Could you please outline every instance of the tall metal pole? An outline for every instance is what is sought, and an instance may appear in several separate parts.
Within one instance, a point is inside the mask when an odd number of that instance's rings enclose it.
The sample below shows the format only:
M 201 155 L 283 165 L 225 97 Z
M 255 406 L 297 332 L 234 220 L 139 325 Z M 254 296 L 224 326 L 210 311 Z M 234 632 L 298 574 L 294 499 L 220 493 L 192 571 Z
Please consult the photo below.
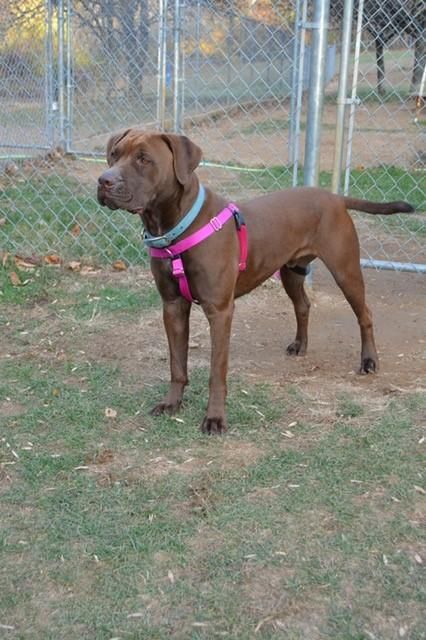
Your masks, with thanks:
M 53 27 L 52 23 L 53 19 L 53 11 L 52 0 L 46 0 L 45 6 L 46 14 L 46 39 L 45 43 L 46 63 L 45 88 L 46 127 L 47 141 L 49 147 L 53 147 L 54 143 L 54 117 L 53 113 L 54 93 L 53 84 L 54 86 L 53 59 Z
M 183 127 L 183 111 L 182 96 L 184 83 L 183 82 L 181 35 L 181 0 L 175 0 L 174 23 L 174 59 L 173 82 L 173 131 L 176 133 L 182 133 Z
M 353 12 L 353 0 L 345 0 L 344 7 L 342 40 L 339 83 L 337 102 L 337 112 L 335 138 L 334 159 L 332 181 L 332 191 L 336 193 L 340 192 L 342 165 L 343 149 L 346 107 L 350 100 L 347 99 L 347 90 L 349 59 L 350 55 Z
M 159 0 L 159 16 L 158 39 L 157 79 L 157 128 L 163 130 L 165 126 L 166 96 L 166 61 L 167 39 L 167 14 L 168 0 Z
M 304 83 L 305 51 L 306 20 L 307 18 L 307 0 L 303 0 L 301 15 L 298 26 L 299 38 L 299 45 L 298 49 L 299 59 L 299 63 L 297 73 L 296 91 L 296 96 L 294 118 L 295 120 L 294 125 L 293 154 L 292 158 L 293 166 L 293 176 L 292 185 L 297 187 L 298 181 L 299 153 L 300 139 L 300 123 L 302 108 L 302 103 Z
M 294 36 L 292 60 L 292 77 L 290 103 L 290 122 L 288 144 L 288 153 L 289 163 L 293 161 L 294 155 L 295 132 L 296 122 L 295 116 L 296 114 L 296 98 L 298 78 L 298 68 L 297 61 L 299 57 L 299 51 L 300 47 L 299 43 L 300 37 L 300 6 L 301 0 L 296 0 L 294 31 Z
M 314 10 L 313 23 L 306 25 L 313 30 L 310 72 L 308 106 L 305 146 L 304 179 L 304 185 L 313 186 L 318 185 L 319 171 L 319 161 L 321 121 L 325 83 L 325 68 L 327 48 L 327 41 L 329 10 L 329 0 L 314 0 Z
M 344 188 L 343 193 L 347 196 L 349 188 L 350 171 L 352 156 L 352 145 L 355 115 L 355 110 L 358 103 L 357 94 L 356 96 L 357 90 L 359 66 L 361 43 L 364 5 L 364 0 L 359 0 L 356 33 L 354 63 L 352 83 L 351 102 L 349 117 L 347 141 L 347 149 L 345 169 Z
M 66 76 L 65 80 L 66 100 L 65 150 L 68 154 L 71 150 L 72 146 L 73 107 L 74 76 L 73 72 L 72 45 L 72 0 L 66 0 Z
M 64 108 L 65 104 L 64 99 L 64 4 L 63 0 L 58 0 L 57 18 L 58 28 L 58 59 L 57 66 L 58 102 L 59 124 L 59 142 L 61 146 L 65 147 L 65 112 Z
M 201 9 L 200 0 L 197 0 L 196 6 L 195 23 L 195 75 L 194 79 L 192 92 L 195 97 L 195 101 L 196 113 L 198 113 L 200 104 L 200 90 L 201 86 L 200 82 L 201 64 L 200 48 L 201 40 Z

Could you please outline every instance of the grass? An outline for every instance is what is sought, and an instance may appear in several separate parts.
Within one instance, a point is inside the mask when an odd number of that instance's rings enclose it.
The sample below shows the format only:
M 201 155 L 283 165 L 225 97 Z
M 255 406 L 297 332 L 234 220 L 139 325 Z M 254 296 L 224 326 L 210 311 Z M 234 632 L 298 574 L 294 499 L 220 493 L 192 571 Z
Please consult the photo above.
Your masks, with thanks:
M 244 374 L 230 380 L 228 409 L 231 431 L 226 438 L 204 438 L 199 432 L 208 378 L 206 367 L 194 369 L 179 422 L 169 417 L 151 418 L 148 411 L 164 391 L 153 368 L 151 348 L 143 352 L 144 369 L 125 369 L 122 361 L 103 355 L 116 331 L 119 348 L 130 361 L 135 347 L 126 347 L 126 337 L 148 330 L 150 322 L 158 323 L 160 317 L 145 283 L 121 275 L 115 279 L 100 275 L 89 278 L 46 267 L 29 284 L 4 293 L 0 319 L 3 340 L 0 362 L 0 621 L 3 637 L 25 639 L 112 639 L 215 638 L 362 639 L 399 637 L 402 628 L 411 640 L 424 639 L 425 587 L 420 562 L 426 542 L 419 521 L 424 497 L 419 491 L 425 474 L 420 443 L 426 406 L 424 395 L 410 393 L 385 402 L 380 413 L 365 394 L 360 398 L 354 391 L 338 394 L 324 423 L 312 424 L 312 402 L 297 386 L 286 389 L 251 382 Z
M 98 205 L 94 192 L 91 193 L 75 179 L 60 175 L 40 176 L 13 184 L 0 191 L 0 206 L 7 223 L 0 227 L 0 245 L 7 251 L 14 252 L 18 246 L 21 252 L 28 255 L 35 253 L 56 253 L 65 258 L 82 258 L 96 263 L 101 258 L 113 261 L 119 257 L 133 264 L 146 263 L 147 259 L 140 236 L 141 231 L 140 220 L 136 220 L 123 211 L 110 212 Z
M 7 266 L 0 268 L 0 302 L 22 306 L 54 304 L 58 302 L 61 312 L 70 314 L 76 320 L 87 320 L 99 314 L 121 313 L 124 309 L 126 314 L 140 313 L 144 309 L 148 309 L 159 305 L 159 297 L 156 289 L 152 281 L 147 281 L 124 288 L 108 281 L 102 283 L 95 288 L 90 281 L 90 275 L 79 283 L 78 288 L 73 287 L 76 278 L 59 268 L 49 267 L 34 268 L 29 271 L 23 270 L 15 266 L 11 258 Z M 22 286 L 15 286 L 11 279 L 12 271 L 17 274 Z

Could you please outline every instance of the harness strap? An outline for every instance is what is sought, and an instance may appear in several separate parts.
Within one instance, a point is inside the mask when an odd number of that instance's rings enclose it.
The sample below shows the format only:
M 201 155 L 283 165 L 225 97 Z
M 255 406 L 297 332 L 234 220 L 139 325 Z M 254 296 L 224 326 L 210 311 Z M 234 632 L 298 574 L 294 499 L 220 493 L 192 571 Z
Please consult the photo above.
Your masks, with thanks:
M 244 271 L 246 267 L 248 251 L 248 246 L 247 231 L 244 219 L 242 215 L 238 210 L 235 204 L 231 203 L 215 216 L 205 225 L 200 229 L 182 240 L 163 248 L 149 247 L 149 252 L 152 258 L 171 259 L 173 276 L 178 280 L 179 288 L 181 294 L 187 301 L 198 303 L 192 296 L 181 256 L 182 253 L 202 242 L 214 233 L 220 231 L 225 223 L 233 216 L 235 221 L 240 247 L 239 271 Z
M 183 262 L 180 256 L 175 256 L 177 257 L 172 258 L 172 273 L 174 277 L 178 280 L 179 288 L 180 292 L 183 297 L 189 301 L 197 302 L 193 297 L 191 293 L 189 285 L 188 280 L 185 273 L 184 268 Z

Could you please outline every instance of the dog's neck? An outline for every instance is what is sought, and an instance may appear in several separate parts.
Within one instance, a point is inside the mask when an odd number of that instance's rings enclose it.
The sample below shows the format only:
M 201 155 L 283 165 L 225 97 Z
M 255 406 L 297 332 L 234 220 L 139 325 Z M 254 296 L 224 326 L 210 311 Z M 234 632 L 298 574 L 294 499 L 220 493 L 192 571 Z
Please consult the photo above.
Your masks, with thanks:
M 160 236 L 167 232 L 178 224 L 181 219 L 186 215 L 193 205 L 197 197 L 199 190 L 199 180 L 194 172 L 189 181 L 184 185 L 176 184 L 175 188 L 167 198 L 162 198 L 158 196 L 148 205 L 141 215 L 142 222 L 145 229 L 153 236 Z

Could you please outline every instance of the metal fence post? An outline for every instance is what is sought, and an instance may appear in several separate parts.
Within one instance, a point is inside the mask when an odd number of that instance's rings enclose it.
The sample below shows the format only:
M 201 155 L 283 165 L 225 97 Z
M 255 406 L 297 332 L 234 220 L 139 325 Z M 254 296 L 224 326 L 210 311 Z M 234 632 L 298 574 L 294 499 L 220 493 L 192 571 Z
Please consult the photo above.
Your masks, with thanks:
M 53 59 L 53 27 L 52 23 L 53 19 L 53 11 L 52 0 L 46 0 L 45 7 L 46 32 L 45 43 L 46 69 L 45 67 L 45 98 L 46 120 L 46 134 L 48 146 L 51 147 L 54 145 L 54 116 L 53 112 L 54 102 L 54 82 Z
M 325 80 L 325 69 L 329 11 L 329 0 L 314 0 L 314 11 L 313 22 L 305 25 L 313 31 L 309 86 L 308 105 L 305 146 L 304 177 L 304 184 L 308 186 L 314 186 L 318 184 L 319 170 L 319 159 L 321 124 L 322 111 Z
M 63 0 L 58 0 L 57 11 L 58 44 L 57 67 L 57 87 L 58 97 L 59 133 L 59 143 L 63 148 L 65 145 L 65 113 L 64 108 L 65 104 L 64 97 L 64 4 Z
M 181 133 L 183 129 L 183 89 L 184 85 L 183 80 L 183 60 L 181 42 L 181 9 L 183 8 L 181 0 L 175 0 L 174 23 L 174 62 L 173 85 L 173 131 L 176 133 Z
M 341 183 L 342 161 L 346 109 L 346 105 L 350 102 L 347 98 L 347 91 L 348 69 L 351 44 L 352 21 L 353 15 L 353 0 L 345 0 L 344 7 L 342 40 L 338 94 L 337 101 L 337 110 L 335 140 L 334 157 L 332 180 L 332 191 L 336 193 L 340 192 Z
M 359 67 L 361 42 L 363 21 L 364 5 L 364 0 L 359 0 L 358 9 L 355 44 L 354 62 L 352 82 L 352 86 L 348 127 L 347 142 L 347 148 L 345 166 L 344 188 L 343 193 L 347 196 L 349 189 L 350 172 L 352 155 L 352 145 L 355 116 L 355 111 L 357 103 L 357 90 Z
M 72 0 L 66 0 L 66 75 L 65 79 L 66 101 L 66 112 L 65 135 L 65 150 L 67 153 L 71 151 L 72 145 L 73 106 L 73 93 L 74 87 L 73 68 L 72 29 Z
M 300 0 L 298 0 L 296 8 L 295 33 L 295 45 L 293 51 L 294 60 L 292 85 L 291 112 L 290 118 L 291 122 L 290 137 L 291 141 L 290 148 L 290 156 L 293 167 L 293 178 L 292 183 L 294 187 L 298 184 L 299 149 L 300 141 L 300 121 L 302 105 L 304 78 L 305 48 L 305 25 L 307 17 L 307 0 L 303 0 L 302 7 L 300 9 Z M 300 63 L 296 66 L 297 58 Z
M 167 16 L 168 0 L 159 0 L 159 16 L 158 39 L 157 62 L 157 128 L 163 130 L 165 126 L 166 96 L 166 78 L 167 34 Z

